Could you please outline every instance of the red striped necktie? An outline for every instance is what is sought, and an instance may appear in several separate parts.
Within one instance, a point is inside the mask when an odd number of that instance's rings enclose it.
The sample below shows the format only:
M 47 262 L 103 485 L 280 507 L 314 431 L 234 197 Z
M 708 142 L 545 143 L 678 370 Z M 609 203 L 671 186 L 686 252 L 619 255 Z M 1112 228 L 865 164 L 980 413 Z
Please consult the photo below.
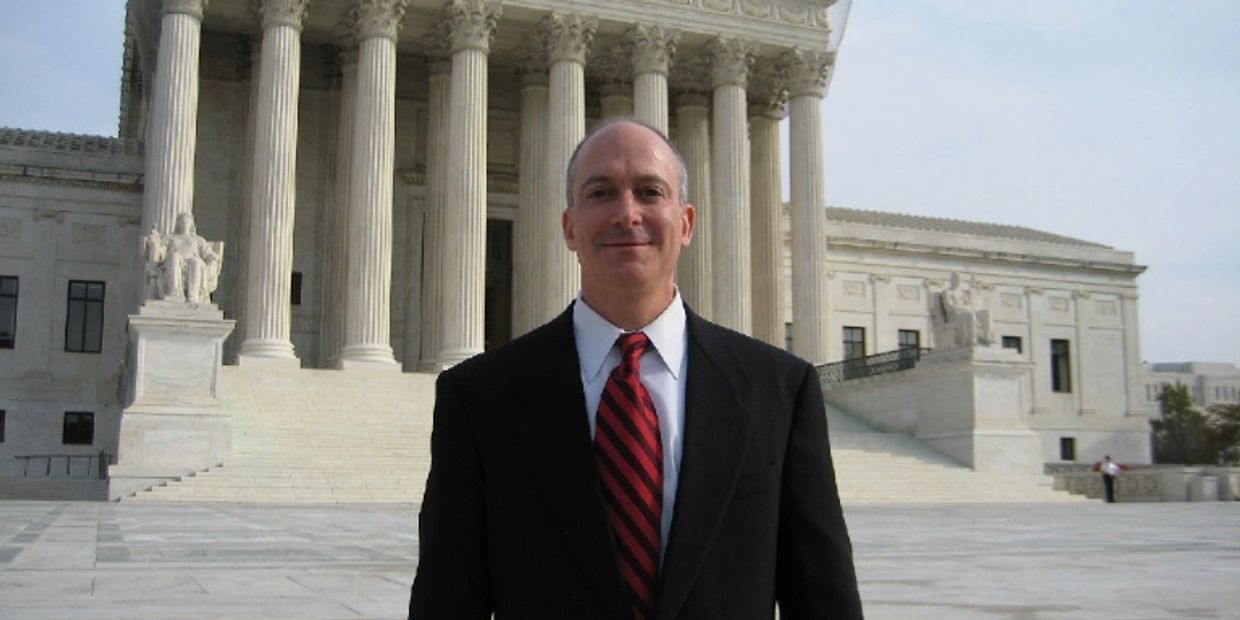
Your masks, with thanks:
M 663 494 L 663 453 L 658 420 L 651 396 L 639 379 L 640 357 L 652 345 L 645 334 L 638 332 L 621 335 L 616 342 L 622 353 L 621 363 L 612 371 L 603 389 L 596 418 L 595 444 L 598 469 L 622 575 L 630 593 L 635 620 L 654 618 L 655 606 L 654 592 L 659 567 Z

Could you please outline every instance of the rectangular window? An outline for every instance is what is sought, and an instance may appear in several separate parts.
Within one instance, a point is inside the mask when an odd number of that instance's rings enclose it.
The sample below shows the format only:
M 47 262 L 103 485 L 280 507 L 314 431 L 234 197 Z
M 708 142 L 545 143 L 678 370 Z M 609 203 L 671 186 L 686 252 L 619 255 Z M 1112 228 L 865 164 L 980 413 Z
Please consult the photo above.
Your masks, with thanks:
M 909 349 L 920 349 L 920 332 L 917 330 L 904 330 L 902 329 L 898 331 L 898 348 L 902 350 Z
M 1075 461 L 1075 438 L 1071 437 L 1060 437 L 1060 461 Z
M 1052 388 L 1053 392 L 1071 393 L 1071 381 L 1069 349 L 1069 341 L 1065 339 L 1051 339 L 1051 370 Z
M 7 415 L 5 410 L 0 410 L 0 443 L 3 443 L 5 440 L 5 435 L 6 419 Z
M 18 296 L 18 287 L 19 281 L 16 276 L 0 276 L 0 349 L 13 349 L 15 345 L 16 319 Z
M 65 412 L 62 437 L 62 443 L 66 445 L 89 445 L 93 444 L 94 426 L 94 412 Z
M 81 281 L 73 280 L 69 282 L 68 307 L 65 336 L 65 351 L 72 352 L 101 353 L 104 312 L 105 283 L 96 281 Z
M 865 329 L 862 327 L 854 327 L 844 326 L 843 331 L 844 359 L 847 360 L 861 358 L 865 356 Z
M 292 271 L 290 294 L 290 301 L 291 305 L 296 306 L 301 305 L 303 276 L 302 272 Z
M 1018 353 L 1023 353 L 1023 347 L 1022 338 L 1018 336 L 1002 336 L 1002 340 L 1001 343 L 1003 348 L 1015 350 Z

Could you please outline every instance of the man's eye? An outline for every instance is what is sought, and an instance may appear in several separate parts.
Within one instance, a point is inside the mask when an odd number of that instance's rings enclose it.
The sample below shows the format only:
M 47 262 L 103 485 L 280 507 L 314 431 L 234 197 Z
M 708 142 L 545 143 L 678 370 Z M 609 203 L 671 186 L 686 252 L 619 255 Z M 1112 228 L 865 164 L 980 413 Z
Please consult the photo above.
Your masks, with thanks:
M 586 199 L 598 199 L 607 197 L 610 193 L 609 189 L 603 188 L 594 188 L 586 190 Z

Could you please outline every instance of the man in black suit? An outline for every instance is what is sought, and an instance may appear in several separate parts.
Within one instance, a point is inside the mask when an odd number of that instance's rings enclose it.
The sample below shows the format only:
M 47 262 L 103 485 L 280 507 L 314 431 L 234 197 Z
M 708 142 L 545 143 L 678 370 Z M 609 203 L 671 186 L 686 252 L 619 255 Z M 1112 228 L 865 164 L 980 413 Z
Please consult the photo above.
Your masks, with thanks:
M 817 374 L 810 364 L 778 349 L 705 321 L 685 307 L 673 282 L 679 254 L 692 240 L 696 211 L 685 200 L 684 162 L 664 135 L 634 120 L 604 122 L 579 145 L 568 169 L 569 206 L 562 215 L 563 237 L 581 265 L 581 296 L 558 318 L 513 342 L 473 358 L 441 374 L 437 384 L 431 467 L 420 517 L 420 558 L 409 607 L 413 619 L 465 619 L 670 620 L 770 619 L 777 604 L 783 620 L 862 617 L 849 540 L 840 505 L 827 439 L 826 420 Z

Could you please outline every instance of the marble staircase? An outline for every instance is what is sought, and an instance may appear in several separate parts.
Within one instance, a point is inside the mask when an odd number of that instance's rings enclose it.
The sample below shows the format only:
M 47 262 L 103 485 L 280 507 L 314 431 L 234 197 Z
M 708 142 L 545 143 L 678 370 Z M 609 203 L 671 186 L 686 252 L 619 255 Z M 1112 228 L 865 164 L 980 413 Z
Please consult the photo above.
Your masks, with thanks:
M 256 366 L 224 366 L 221 382 L 224 404 L 231 414 L 234 436 L 233 457 L 221 465 L 132 496 L 123 501 L 309 503 L 420 503 L 429 464 L 429 444 L 435 375 L 363 370 L 337 371 Z M 1081 500 L 1067 493 L 1050 491 L 1050 478 L 977 473 L 960 465 L 909 436 L 878 431 L 844 412 L 828 407 L 829 427 L 841 496 L 845 505 L 875 503 L 1045 502 Z

